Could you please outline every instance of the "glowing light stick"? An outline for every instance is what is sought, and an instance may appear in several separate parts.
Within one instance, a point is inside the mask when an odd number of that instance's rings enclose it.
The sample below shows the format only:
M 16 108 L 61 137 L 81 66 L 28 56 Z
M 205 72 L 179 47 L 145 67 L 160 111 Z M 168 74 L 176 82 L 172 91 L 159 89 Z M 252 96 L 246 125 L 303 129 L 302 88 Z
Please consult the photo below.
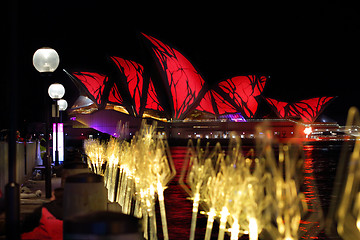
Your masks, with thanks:
M 163 191 L 164 191 L 163 187 L 160 181 L 158 181 L 157 186 L 158 197 L 160 208 L 160 210 L 162 222 L 163 231 L 164 239 L 169 239 L 168 234 L 168 230 L 167 226 L 166 215 L 164 199 L 164 195 Z
M 95 173 L 101 175 L 103 174 L 102 169 L 102 165 L 106 156 L 105 155 L 105 148 L 104 144 L 100 143 L 100 141 L 95 139 L 88 139 L 84 141 L 84 146 L 85 152 L 88 157 L 88 167 Z
M 220 224 L 219 229 L 218 240 L 223 240 L 224 238 L 224 236 L 226 228 L 227 219 L 230 214 L 227 207 L 225 205 L 222 209 L 221 213 L 220 214 Z
M 239 226 L 237 218 L 235 218 L 233 223 L 231 229 L 228 230 L 231 232 L 231 238 L 229 239 L 233 240 L 237 240 L 239 238 L 240 228 L 240 224 Z M 249 238 L 252 240 L 254 239 Z
M 208 215 L 207 224 L 205 238 L 203 239 L 207 240 L 210 240 L 211 236 L 211 234 L 213 226 L 214 219 L 216 215 L 215 208 L 210 208 L 210 212 L 209 210 Z
M 150 226 L 150 238 L 155 238 L 156 234 L 155 203 L 155 193 L 157 193 L 159 202 L 162 226 L 164 235 L 164 239 L 168 239 L 168 234 L 166 216 L 164 197 L 164 188 L 175 175 L 176 173 L 172 160 L 167 142 L 162 139 L 156 132 L 156 125 L 151 126 L 143 124 L 143 126 L 133 139 L 131 144 L 134 148 L 135 157 L 134 158 L 134 177 L 140 181 L 135 181 L 135 188 L 150 193 L 143 195 L 144 199 L 142 202 L 147 203 L 141 207 L 147 209 L 147 215 L 149 216 Z
M 261 160 L 265 161 L 267 167 L 270 181 L 266 185 L 272 199 L 271 203 L 267 209 L 264 218 L 275 219 L 275 224 L 272 220 L 266 224 L 265 227 L 272 239 L 298 239 L 298 233 L 301 216 L 307 210 L 303 194 L 299 191 L 301 180 L 303 161 L 303 155 L 301 146 L 297 144 L 279 145 L 279 153 L 277 158 L 273 148 L 274 140 L 269 136 L 273 136 L 265 129 L 262 129 L 263 137 L 258 139 L 257 144 L 257 150 Z
M 254 218 L 249 218 L 249 240 L 257 240 L 258 238 L 258 227 L 257 220 Z
M 333 198 L 331 203 L 327 221 L 327 232 L 330 236 L 332 233 L 332 227 L 336 229 L 341 238 L 346 240 L 355 239 L 360 239 L 360 158 L 360 137 L 358 134 L 358 129 L 360 125 L 360 115 L 358 109 L 354 107 L 349 109 L 346 125 L 346 129 L 349 134 L 349 138 L 355 138 L 355 142 L 352 149 L 348 141 L 344 142 L 338 165 L 333 193 Z
M 226 177 L 224 181 L 226 186 L 228 200 L 225 203 L 229 213 L 228 223 L 231 225 L 230 231 L 232 239 L 238 239 L 239 235 L 245 234 L 249 234 L 250 239 L 254 240 L 258 238 L 258 233 L 262 231 L 263 226 L 269 222 L 269 218 L 264 216 L 265 209 L 268 207 L 271 202 L 269 183 L 269 174 L 266 173 L 265 166 L 265 162 L 257 158 L 254 158 L 254 151 L 250 150 L 247 156 L 243 156 L 239 137 L 235 136 L 229 144 L 229 153 L 226 155 L 224 163 L 220 164 L 220 169 Z
M 190 234 L 190 240 L 194 239 L 195 237 L 196 222 L 201 198 L 201 194 L 205 191 L 206 187 L 207 179 L 212 175 L 213 169 L 212 159 L 217 156 L 216 151 L 210 152 L 208 144 L 204 150 L 200 146 L 200 141 L 197 142 L 196 150 L 190 140 L 188 147 L 187 157 L 185 159 L 181 174 L 179 181 L 180 184 L 193 200 L 192 216 Z
M 222 204 L 221 202 L 223 189 L 226 184 L 223 183 L 224 179 L 224 177 L 221 172 L 216 175 L 216 177 L 213 175 L 215 175 L 215 171 L 213 171 L 207 182 L 207 185 L 204 192 L 203 191 L 203 196 L 205 200 L 205 203 L 210 209 L 207 214 L 208 215 L 206 231 L 205 236 L 205 240 L 210 240 L 214 220 L 217 215 L 216 212 L 220 212 L 221 210 Z M 223 156 L 223 154 L 219 154 L 219 158 Z
M 107 159 L 107 163 L 106 167 L 107 169 L 107 173 L 105 177 L 107 178 L 106 185 L 105 185 L 108 190 L 108 199 L 112 202 L 114 202 L 115 194 L 115 185 L 117 173 L 119 162 L 119 154 L 121 151 L 121 144 L 119 140 L 114 138 L 110 138 L 109 142 L 108 142 L 106 151 Z
M 116 139 L 110 139 L 106 146 L 106 157 L 102 157 L 102 159 L 107 158 L 105 174 L 104 172 L 105 185 L 108 190 L 108 197 L 110 201 L 114 201 L 117 189 L 116 200 L 122 207 L 123 212 L 127 214 L 131 214 L 131 206 L 133 200 L 135 205 L 134 216 L 143 217 L 144 230 L 144 237 L 147 239 L 157 239 L 155 205 L 156 195 L 158 197 L 160 208 L 164 239 L 168 239 L 168 234 L 165 207 L 164 194 L 165 187 L 175 175 L 176 173 L 167 142 L 156 133 L 157 125 L 146 125 L 144 121 L 138 133 L 136 133 L 130 143 Z M 87 154 L 92 156 L 91 159 L 96 159 L 96 151 L 93 150 L 98 148 L 99 142 L 92 142 L 88 140 L 85 145 Z M 89 167 L 94 171 L 98 171 L 95 162 L 90 162 Z M 116 180 L 118 181 L 118 186 L 115 190 Z M 105 152 L 103 148 L 101 151 Z M 147 227 L 149 221 L 149 228 Z

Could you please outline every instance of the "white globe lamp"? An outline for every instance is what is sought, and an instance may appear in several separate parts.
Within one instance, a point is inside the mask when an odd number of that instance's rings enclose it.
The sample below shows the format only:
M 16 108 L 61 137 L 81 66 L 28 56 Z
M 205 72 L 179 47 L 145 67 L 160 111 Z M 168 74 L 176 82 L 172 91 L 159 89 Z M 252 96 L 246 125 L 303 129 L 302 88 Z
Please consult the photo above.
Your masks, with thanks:
M 67 109 L 68 105 L 67 101 L 65 99 L 61 99 L 57 101 L 57 103 L 59 107 L 59 111 L 65 111 Z
M 65 93 L 65 89 L 63 85 L 58 83 L 53 83 L 55 84 L 51 84 L 48 89 L 48 93 L 51 98 L 55 100 L 61 99 L 64 95 Z
M 39 49 L 34 53 L 33 58 L 33 64 L 37 71 L 41 73 L 44 72 L 54 72 L 57 68 L 59 65 L 59 56 L 57 52 L 54 49 L 46 47 L 44 47 Z

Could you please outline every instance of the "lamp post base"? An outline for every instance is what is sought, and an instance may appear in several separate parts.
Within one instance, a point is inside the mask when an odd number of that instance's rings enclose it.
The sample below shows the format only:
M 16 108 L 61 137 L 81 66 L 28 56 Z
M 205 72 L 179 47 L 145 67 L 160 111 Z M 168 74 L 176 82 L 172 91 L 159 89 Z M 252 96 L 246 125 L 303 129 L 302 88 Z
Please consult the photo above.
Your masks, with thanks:
M 6 185 L 5 189 L 6 211 L 5 209 L 6 217 L 6 238 L 9 239 L 20 239 L 20 185 L 14 182 L 10 182 Z
M 59 151 L 57 150 L 55 150 L 55 166 L 59 166 Z

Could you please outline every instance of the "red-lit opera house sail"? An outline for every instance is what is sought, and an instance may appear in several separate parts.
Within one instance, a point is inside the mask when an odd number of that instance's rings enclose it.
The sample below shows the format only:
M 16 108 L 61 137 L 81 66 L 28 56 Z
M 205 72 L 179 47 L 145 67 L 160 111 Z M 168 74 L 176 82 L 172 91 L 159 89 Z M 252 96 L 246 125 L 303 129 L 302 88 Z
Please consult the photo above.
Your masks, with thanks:
M 264 88 L 267 79 L 265 76 L 253 75 L 249 75 L 247 76 L 237 76 L 220 82 L 215 90 L 221 95 L 225 98 L 227 98 L 229 102 L 233 104 L 235 108 L 240 109 L 240 112 L 247 118 L 254 118 L 256 111 L 257 113 L 258 103 L 257 97 L 260 96 Z
M 223 97 L 213 90 L 209 90 L 200 102 L 196 109 L 197 110 L 213 114 L 217 116 L 222 114 L 231 113 L 235 113 L 240 112 L 235 107 L 226 100 Z
M 265 98 L 266 100 L 274 110 L 280 118 L 285 118 L 300 117 L 304 123 L 313 123 L 318 117 L 324 109 L 334 97 L 317 97 L 309 99 L 305 100 L 302 100 L 294 103 L 290 103 L 284 102 L 269 98 Z
M 160 105 L 159 100 L 159 99 L 155 90 L 154 84 L 153 83 L 151 79 L 150 80 L 147 95 L 146 101 L 145 110 L 154 110 L 159 112 L 163 112 L 164 110 L 162 106 Z
M 143 99 L 145 95 L 146 89 L 148 86 L 148 81 L 145 84 L 143 74 L 144 70 L 143 66 L 133 61 L 114 56 L 110 57 L 113 60 L 117 67 L 119 75 L 118 79 L 115 80 L 116 85 L 120 87 L 123 95 L 129 97 L 128 101 L 131 106 L 133 112 L 135 116 L 141 116 L 143 108 L 145 103 Z
M 205 92 L 204 85 L 205 83 L 203 79 L 194 67 L 180 52 L 173 48 L 150 36 L 143 34 L 150 42 L 150 45 L 155 57 L 156 63 L 160 71 L 167 92 L 170 96 L 170 102 L 172 114 L 174 119 L 184 119 L 189 111 L 195 108 L 195 105 L 199 103 L 200 99 L 204 96 Z
M 127 89 L 125 93 L 131 96 L 131 103 L 136 112 L 136 116 L 141 116 L 144 110 L 152 110 L 158 112 L 163 112 L 164 110 L 160 103 L 153 83 L 151 79 L 147 79 L 144 75 L 144 69 L 142 65 L 136 62 L 118 57 L 113 56 L 111 58 L 117 66 L 119 73 L 119 78 L 115 80 L 115 82 L 119 81 L 120 83 L 114 85 L 124 86 L 124 89 Z
M 143 66 L 133 61 L 127 60 L 117 57 L 111 57 L 117 67 L 120 74 L 116 75 L 114 79 L 110 81 L 108 76 L 99 73 L 91 72 L 74 72 L 72 75 L 83 92 L 100 108 L 104 108 L 107 103 L 124 107 L 127 113 L 132 113 L 133 116 L 141 116 L 144 110 L 151 110 L 161 114 L 164 110 L 159 101 L 154 85 L 150 78 L 148 81 L 144 81 Z
M 81 87 L 81 91 L 85 93 L 99 108 L 104 108 L 108 100 L 108 93 L 109 95 L 108 89 L 112 87 L 108 77 L 103 74 L 92 72 L 75 72 L 71 74 L 77 81 L 77 82 Z M 122 99 L 117 89 L 111 89 L 111 100 L 120 104 L 122 103 Z
M 170 118 L 175 119 L 182 119 L 200 116 L 213 117 L 208 114 L 192 114 L 193 109 L 218 116 L 226 114 L 240 114 L 246 118 L 254 118 L 257 114 L 259 104 L 258 100 L 262 93 L 267 80 L 265 76 L 256 75 L 238 76 L 230 78 L 220 82 L 210 90 L 200 75 L 191 63 L 177 50 L 148 35 L 143 34 L 146 42 L 150 47 L 161 78 L 156 78 L 156 74 L 150 78 L 151 70 L 146 69 L 138 63 L 115 56 L 111 57 L 115 71 L 111 71 L 108 75 L 94 72 L 75 72 L 70 75 L 80 90 L 82 95 L 86 95 L 97 105 L 98 109 L 102 109 L 106 106 L 119 112 L 129 114 L 129 116 L 117 115 L 130 119 L 134 117 L 151 117 L 158 119 Z M 306 123 L 313 123 L 333 97 L 318 97 L 291 103 L 284 102 L 269 98 L 265 98 L 280 118 L 290 118 L 299 117 Z M 154 79 L 162 79 L 158 82 L 153 82 Z

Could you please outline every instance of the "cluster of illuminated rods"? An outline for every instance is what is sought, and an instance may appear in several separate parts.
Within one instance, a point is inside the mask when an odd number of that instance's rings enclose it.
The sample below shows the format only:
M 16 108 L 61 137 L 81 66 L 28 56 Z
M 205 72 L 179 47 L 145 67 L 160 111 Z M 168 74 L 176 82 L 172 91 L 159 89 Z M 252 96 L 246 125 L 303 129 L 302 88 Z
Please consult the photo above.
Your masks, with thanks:
M 251 150 L 244 156 L 238 137 L 233 138 L 225 152 L 218 143 L 211 151 L 209 145 L 201 149 L 199 142 L 195 147 L 190 141 L 179 181 L 180 184 L 191 197 L 193 204 L 190 239 L 195 239 L 196 221 L 200 206 L 207 217 L 205 240 L 210 239 L 214 221 L 219 221 L 218 240 L 223 240 L 225 232 L 231 235 L 231 239 L 237 239 L 244 234 L 248 234 L 250 240 L 258 239 L 260 233 L 266 233 L 265 239 L 274 239 L 292 240 L 301 237 L 299 229 L 301 219 L 314 224 L 320 223 L 316 230 L 311 230 L 313 226 L 309 226 L 310 231 L 317 233 L 323 228 L 322 210 L 308 212 L 304 195 L 301 191 L 304 158 L 301 145 L 297 144 L 277 144 L 278 151 L 273 150 L 274 142 L 269 133 L 263 130 L 256 144 L 256 151 Z M 156 134 L 156 125 L 151 126 L 143 124 L 140 130 L 130 142 L 112 138 L 106 145 L 97 140 L 85 140 L 85 146 L 89 167 L 94 172 L 104 176 L 109 200 L 118 202 L 122 207 L 122 212 L 143 218 L 144 234 L 145 239 L 157 239 L 155 212 L 155 200 L 159 201 L 164 239 L 168 239 L 168 235 L 163 191 L 168 183 L 176 174 L 167 143 L 161 136 Z M 353 150 L 348 150 L 351 155 L 342 154 L 340 167 L 337 173 L 337 181 L 345 189 L 335 188 L 335 195 L 328 215 L 326 232 L 331 236 L 334 225 L 341 238 L 348 240 L 360 237 L 360 203 L 359 198 L 360 175 L 355 173 L 360 167 L 360 137 L 357 137 Z M 347 127 L 360 126 L 360 113 L 353 107 L 349 112 Z M 347 165 L 354 167 L 347 169 Z
M 279 145 L 279 154 L 275 154 L 270 141 L 265 140 L 258 143 L 256 153 L 253 149 L 245 156 L 242 152 L 239 138 L 235 137 L 230 143 L 226 153 L 218 143 L 211 151 L 209 146 L 203 148 L 189 144 L 188 151 L 179 181 L 181 185 L 190 196 L 193 201 L 193 210 L 190 233 L 190 240 L 195 239 L 196 221 L 200 206 L 208 217 L 205 238 L 210 240 L 214 220 L 219 221 L 219 229 L 218 240 L 224 239 L 225 232 L 231 235 L 231 239 L 237 239 L 244 234 L 248 234 L 251 240 L 258 239 L 258 235 L 265 229 L 271 239 L 298 239 L 298 232 L 302 213 L 307 212 L 304 196 L 299 189 L 303 157 L 298 147 L 291 145 Z M 145 239 L 157 239 L 155 204 L 157 199 L 159 203 L 164 239 L 168 239 L 168 233 L 163 192 L 166 186 L 176 173 L 167 143 L 156 132 L 156 126 L 143 124 L 139 131 L 130 142 L 112 138 L 105 144 L 97 140 L 85 140 L 85 149 L 89 166 L 95 173 L 103 175 L 105 186 L 108 190 L 108 200 L 117 202 L 122 208 L 123 213 L 132 215 L 143 219 L 144 235 Z
M 207 224 L 205 236 L 206 240 L 210 240 L 214 220 L 219 221 L 219 227 L 218 240 L 224 239 L 225 232 L 229 233 L 232 239 L 237 239 L 244 234 L 248 234 L 250 240 L 258 239 L 259 234 L 265 227 L 271 239 L 298 239 L 298 232 L 302 213 L 306 211 L 306 204 L 303 200 L 305 195 L 300 193 L 298 175 L 301 170 L 296 168 L 302 160 L 302 156 L 296 147 L 289 145 L 280 145 L 278 157 L 275 157 L 272 146 L 265 141 L 258 144 L 259 156 L 255 158 L 255 151 L 251 149 L 246 156 L 242 154 L 239 137 L 235 137 L 230 143 L 226 154 L 218 143 L 211 151 L 209 147 L 201 148 L 199 142 L 196 147 L 190 142 L 187 155 L 179 181 L 181 185 L 190 196 L 193 201 L 193 210 L 190 234 L 190 240 L 195 239 L 196 222 L 198 211 L 200 205 L 207 216 Z
M 105 186 L 108 190 L 108 197 L 109 201 L 116 202 L 122 207 L 122 212 L 126 214 L 135 216 L 143 219 L 144 237 L 147 239 L 157 239 L 155 204 L 157 198 L 159 202 L 164 239 L 168 239 L 168 234 L 164 198 L 164 190 L 171 179 L 175 176 L 176 172 L 172 160 L 167 143 L 156 131 L 156 125 L 147 125 L 143 123 L 141 128 L 129 142 L 113 138 L 106 144 L 102 144 L 99 140 L 86 140 L 84 144 L 89 166 L 95 173 L 103 175 Z M 101 165 L 106 161 L 106 166 L 105 171 L 102 171 Z

